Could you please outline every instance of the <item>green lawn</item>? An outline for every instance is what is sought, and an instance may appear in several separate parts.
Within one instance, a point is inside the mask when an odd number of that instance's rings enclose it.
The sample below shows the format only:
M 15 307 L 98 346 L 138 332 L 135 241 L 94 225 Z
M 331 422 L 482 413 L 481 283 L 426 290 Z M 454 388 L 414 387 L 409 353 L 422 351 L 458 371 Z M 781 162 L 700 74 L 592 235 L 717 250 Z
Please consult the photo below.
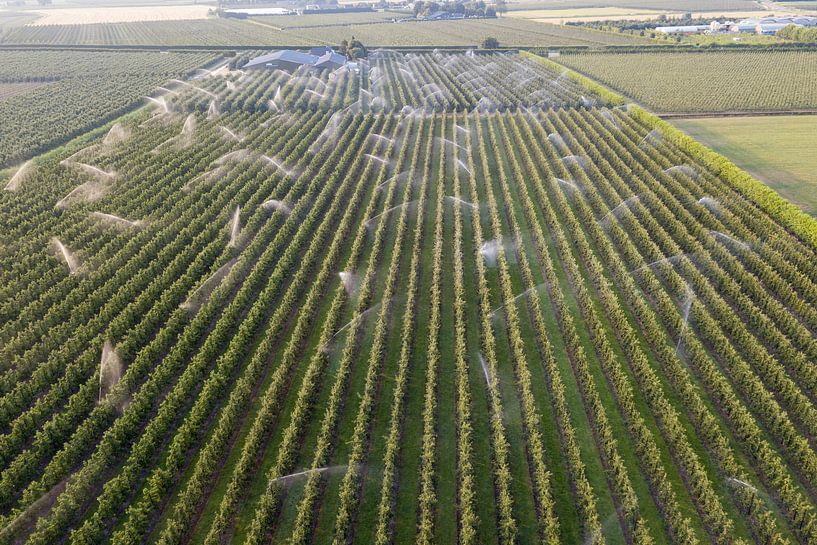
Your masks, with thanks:
M 812 215 L 817 215 L 817 157 L 814 152 L 814 144 L 817 139 L 817 116 L 806 115 L 792 116 L 740 117 L 675 120 L 675 124 L 692 136 L 726 156 Z

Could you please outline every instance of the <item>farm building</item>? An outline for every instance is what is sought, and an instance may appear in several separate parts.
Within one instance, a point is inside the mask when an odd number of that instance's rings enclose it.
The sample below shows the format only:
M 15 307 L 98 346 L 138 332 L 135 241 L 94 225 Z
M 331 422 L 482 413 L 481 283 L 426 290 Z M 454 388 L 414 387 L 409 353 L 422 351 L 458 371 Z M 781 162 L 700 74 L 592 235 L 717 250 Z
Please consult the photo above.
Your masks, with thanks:
M 761 23 L 756 26 L 755 31 L 758 35 L 773 35 L 784 28 L 791 25 L 788 23 Z
M 769 17 L 758 19 L 745 19 L 732 26 L 731 32 L 755 32 L 759 34 L 773 34 L 789 25 L 795 25 L 809 27 L 813 27 L 817 26 L 817 17 L 799 16 L 794 17 Z
M 313 48 L 311 53 L 292 50 L 281 50 L 254 58 L 241 68 L 246 69 L 278 69 L 291 72 L 305 66 L 320 70 L 325 69 L 334 70 L 346 65 L 346 57 L 335 52 L 328 48 Z
M 686 26 L 668 26 L 658 27 L 655 29 L 657 33 L 658 32 L 666 34 L 694 34 L 702 32 L 709 29 L 709 25 L 688 25 Z
M 324 69 L 335 70 L 344 66 L 347 60 L 346 57 L 333 51 L 329 51 L 318 58 L 314 65 L 318 69 Z

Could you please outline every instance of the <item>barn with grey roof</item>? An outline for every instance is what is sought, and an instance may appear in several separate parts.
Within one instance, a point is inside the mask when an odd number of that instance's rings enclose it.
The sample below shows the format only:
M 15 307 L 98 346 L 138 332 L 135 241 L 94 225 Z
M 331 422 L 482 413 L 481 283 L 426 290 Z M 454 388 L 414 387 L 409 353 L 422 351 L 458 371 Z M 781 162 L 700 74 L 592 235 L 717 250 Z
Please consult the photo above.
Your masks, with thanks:
M 304 66 L 313 67 L 320 70 L 325 69 L 334 70 L 346 65 L 346 57 L 335 52 L 328 48 L 319 55 L 293 50 L 280 50 L 254 58 L 245 64 L 242 69 L 277 69 L 292 72 Z

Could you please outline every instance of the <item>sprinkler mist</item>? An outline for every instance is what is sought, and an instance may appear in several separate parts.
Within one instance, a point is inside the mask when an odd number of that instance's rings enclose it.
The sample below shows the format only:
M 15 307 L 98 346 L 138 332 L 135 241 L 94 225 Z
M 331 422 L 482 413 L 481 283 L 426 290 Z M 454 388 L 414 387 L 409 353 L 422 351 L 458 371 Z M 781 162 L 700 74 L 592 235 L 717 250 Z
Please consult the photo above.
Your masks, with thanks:
M 266 155 L 262 155 L 261 158 L 263 160 L 275 167 L 283 176 L 288 177 L 293 177 L 294 171 L 285 167 L 284 164 L 275 158 Z
M 547 137 L 549 142 L 553 145 L 558 147 L 567 148 L 566 144 L 563 138 L 557 133 L 554 132 L 547 135 Z
M 480 352 L 478 355 L 480 363 L 487 385 L 491 387 L 493 383 L 493 379 L 489 368 L 483 354 Z
M 708 233 L 712 236 L 725 242 L 735 245 L 744 250 L 750 249 L 750 245 L 743 241 L 737 239 L 722 232 L 713 230 Z
M 94 166 L 83 163 L 65 160 L 60 163 L 66 166 L 72 166 L 102 182 L 107 182 L 112 180 L 116 177 L 116 172 L 108 172 Z
M 389 178 L 383 182 L 376 186 L 375 190 L 380 191 L 384 187 L 389 184 L 395 182 L 400 183 L 408 178 L 410 171 L 404 171 L 400 173 Z M 410 181 L 413 182 L 413 180 Z
M 99 182 L 91 181 L 80 185 L 70 192 L 55 205 L 55 210 L 60 210 L 67 209 L 76 202 L 93 202 L 103 197 L 109 190 L 108 186 Z
M 479 206 L 477 204 L 466 201 L 458 197 L 450 196 L 445 196 L 445 201 L 454 204 L 459 205 L 463 205 L 469 207 L 473 209 L 477 208 Z
M 219 98 L 215 94 L 202 88 L 184 81 L 176 79 L 171 80 L 171 82 L 175 83 L 192 88 L 192 89 L 205 94 L 213 98 Z
M 291 214 L 291 208 L 287 204 L 282 201 L 276 199 L 272 199 L 267 201 L 262 204 L 262 209 L 269 211 L 279 211 L 286 215 Z
M 675 353 L 676 357 L 678 356 L 682 345 L 683 335 L 688 325 L 691 310 L 695 295 L 694 291 L 688 286 L 687 287 L 686 293 L 682 308 L 683 310 L 683 320 L 679 332 L 679 337 L 676 346 Z
M 62 494 L 72 476 L 69 476 L 62 480 L 41 496 L 0 530 L 0 542 L 16 544 L 24 543 L 27 537 L 34 531 L 37 521 L 46 516 L 51 510 L 58 497 Z
M 387 166 L 389 165 L 389 161 L 387 160 L 372 154 L 367 153 L 363 155 L 369 159 L 376 162 L 381 164 Z
M 101 403 L 111 392 L 114 387 L 119 381 L 122 375 L 122 364 L 119 357 L 110 341 L 106 340 L 103 346 L 102 354 L 100 362 L 99 379 L 99 391 L 98 402 Z
M 220 126 L 220 130 L 228 137 L 236 141 L 241 142 L 244 140 L 244 137 L 238 135 L 234 132 L 228 128 L 224 126 Z
M 707 196 L 704 196 L 697 200 L 697 203 L 705 207 L 709 210 L 714 213 L 719 213 L 721 210 L 721 205 L 717 200 Z
M 192 144 L 193 135 L 196 129 L 197 125 L 197 121 L 195 115 L 189 114 L 185 120 L 179 135 L 180 145 L 186 147 Z
M 57 254 L 64 260 L 68 267 L 70 275 L 77 272 L 80 266 L 78 259 L 66 248 L 60 240 L 56 238 L 52 238 L 52 243 Z
M 227 165 L 221 165 L 201 173 L 190 180 L 182 187 L 182 191 L 189 192 L 204 183 L 211 183 L 219 181 L 227 174 L 228 170 Z
M 180 307 L 185 310 L 192 311 L 197 311 L 230 272 L 236 264 L 239 259 L 233 258 L 223 265 L 216 271 L 196 289 Z
M 306 89 L 305 92 L 315 96 L 322 100 L 323 99 L 325 98 L 324 94 L 321 93 L 311 89 Z
M 443 146 L 448 145 L 453 147 L 453 148 L 457 150 L 468 151 L 466 148 L 449 139 L 442 137 L 437 137 L 436 139 L 441 142 Z
M 319 347 L 319 351 L 325 354 L 331 353 L 334 349 L 334 342 L 341 334 L 352 326 L 366 320 L 377 311 L 385 302 L 379 302 L 360 313 L 355 315 L 351 320 L 338 329 L 332 337 L 325 343 Z M 391 300 L 386 300 L 385 303 L 387 303 Z
M 211 120 L 215 118 L 219 115 L 219 109 L 217 104 L 215 100 L 211 100 L 208 108 L 207 115 L 207 120 Z
M 463 170 L 470 176 L 471 172 L 464 162 L 460 159 L 457 159 L 456 163 L 459 168 Z
M 694 168 L 689 165 L 684 164 L 680 165 L 677 165 L 663 170 L 663 173 L 671 175 L 683 175 L 693 179 L 697 179 L 699 175 L 698 171 Z
M 383 216 L 387 215 L 396 210 L 409 206 L 413 205 L 418 201 L 410 201 L 390 208 L 379 214 L 367 220 L 364 224 L 367 229 L 371 229 L 374 225 L 375 221 Z
M 155 97 L 146 96 L 145 99 L 151 104 L 157 107 L 161 114 L 166 114 L 170 113 L 169 107 L 164 97 L 154 98 Z
M 317 473 L 342 473 L 346 471 L 348 467 L 347 465 L 338 465 L 336 466 L 329 466 L 305 470 L 275 478 L 270 481 L 272 483 L 281 483 L 285 484 L 291 481 L 291 480 Z
M 238 237 L 240 230 L 240 206 L 237 206 L 234 212 L 231 224 L 231 236 L 230 241 L 228 247 L 233 247 L 237 244 Z
M 506 252 L 513 252 L 516 248 L 516 244 L 514 240 L 503 242 L 502 238 L 489 240 L 482 243 L 479 252 L 489 267 L 496 267 L 500 250 L 504 250 Z
M 111 146 L 126 140 L 130 135 L 128 129 L 120 123 L 115 123 L 110 129 L 102 141 L 102 144 L 106 146 Z
M 626 210 L 630 210 L 629 205 L 641 199 L 639 194 L 630 197 L 626 199 L 607 213 L 600 221 L 598 222 L 604 226 L 609 225 L 613 218 L 620 218 L 620 213 Z
M 530 296 L 534 293 L 538 293 L 548 287 L 549 283 L 542 283 L 528 289 L 521 293 L 506 301 L 501 305 L 492 310 L 488 315 L 493 319 L 497 318 L 502 311 L 511 304 L 515 304 L 521 298 Z
M 560 158 L 565 165 L 569 165 L 573 164 L 577 166 L 582 169 L 586 169 L 588 165 L 588 161 L 586 157 L 578 155 L 570 155 Z
M 687 257 L 687 254 L 683 253 L 681 254 L 675 255 L 651 262 L 645 265 L 633 270 L 630 274 L 636 274 L 642 271 L 656 267 L 663 264 L 675 264 L 685 257 Z
M 34 172 L 35 168 L 31 161 L 28 161 L 21 165 L 4 188 L 5 191 L 16 191 L 29 177 Z
M 136 221 L 132 221 L 110 214 L 99 212 L 93 212 L 92 216 L 99 220 L 101 223 L 115 226 L 121 228 L 138 228 L 142 226 L 143 222 L 138 220 Z
M 250 157 L 251 153 L 248 149 L 242 148 L 225 154 L 220 157 L 213 162 L 211 166 L 221 166 L 225 165 L 230 162 L 238 162 L 246 160 Z
M 749 490 L 754 493 L 758 492 L 757 488 L 753 486 L 744 480 L 734 477 L 730 477 L 725 480 L 732 484 L 743 487 Z
M 348 295 L 353 295 L 357 290 L 359 286 L 359 278 L 357 274 L 347 271 L 342 271 L 338 273 L 342 284 L 344 288 Z
M 470 132 L 467 128 L 458 124 L 455 124 L 454 126 L 456 130 L 457 131 L 465 136 L 469 136 Z
M 572 192 L 583 193 L 584 189 L 578 186 L 575 182 L 566 180 L 559 178 L 555 178 L 555 181 L 561 185 L 565 189 Z
M 392 145 L 395 143 L 395 139 L 389 138 L 383 135 L 375 133 L 372 133 L 368 136 L 378 142 L 384 143 L 388 145 Z
M 656 146 L 661 143 L 663 139 L 663 135 L 659 129 L 653 129 L 645 135 L 643 139 L 639 142 L 638 147 L 642 149 L 649 145 Z

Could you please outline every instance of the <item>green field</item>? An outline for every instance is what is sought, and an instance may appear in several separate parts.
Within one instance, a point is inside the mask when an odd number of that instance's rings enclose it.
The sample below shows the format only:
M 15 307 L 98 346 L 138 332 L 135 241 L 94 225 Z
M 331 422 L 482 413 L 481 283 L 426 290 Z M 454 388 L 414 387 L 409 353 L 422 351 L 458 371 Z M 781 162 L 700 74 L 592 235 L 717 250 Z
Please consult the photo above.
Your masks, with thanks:
M 131 109 L 158 85 L 171 79 L 186 76 L 199 66 L 217 58 L 215 54 L 205 53 L 14 51 L 0 51 L 0 167 L 8 166 L 63 143 Z
M 660 112 L 703 112 L 781 110 L 808 110 L 817 108 L 817 51 L 702 51 L 694 52 L 587 53 L 562 55 L 558 61 L 607 85 L 651 109 Z
M 817 141 L 817 116 L 794 116 L 740 117 L 690 119 L 674 120 L 674 124 L 692 136 L 725 156 L 766 183 L 782 195 L 812 215 L 817 215 L 817 157 L 814 146 Z
M 817 543 L 817 368 L 817 223 L 663 121 L 542 58 L 527 54 L 378 53 L 352 69 L 319 72 L 221 68 L 153 91 L 166 101 L 143 108 L 0 175 L 0 542 L 17 544 L 463 544 L 721 545 Z M 41 72 L 59 72 L 58 58 L 37 62 Z M 108 58 L 111 73 L 126 67 Z
M 654 9 L 675 12 L 682 11 L 701 12 L 706 11 L 755 10 L 759 9 L 759 4 L 751 0 L 525 0 L 507 3 L 510 10 L 550 9 L 597 8 L 612 7 Z
M 809 12 L 817 12 L 817 1 L 798 1 L 796 2 L 778 2 L 783 5 L 790 8 L 797 8 L 797 9 Z
M 509 18 L 456 21 L 408 22 L 404 23 L 376 22 L 343 25 L 345 19 L 360 19 L 359 14 L 337 17 L 334 25 L 325 25 L 333 17 L 325 15 L 310 17 L 259 17 L 248 20 L 218 19 L 186 21 L 182 24 L 175 22 L 154 22 L 77 25 L 61 25 L 11 28 L 0 42 L 9 44 L 82 45 L 145 45 L 284 46 L 335 45 L 354 36 L 371 46 L 477 46 L 485 37 L 495 37 L 504 46 L 523 45 L 533 46 L 562 45 L 617 45 L 649 43 L 642 38 Z

